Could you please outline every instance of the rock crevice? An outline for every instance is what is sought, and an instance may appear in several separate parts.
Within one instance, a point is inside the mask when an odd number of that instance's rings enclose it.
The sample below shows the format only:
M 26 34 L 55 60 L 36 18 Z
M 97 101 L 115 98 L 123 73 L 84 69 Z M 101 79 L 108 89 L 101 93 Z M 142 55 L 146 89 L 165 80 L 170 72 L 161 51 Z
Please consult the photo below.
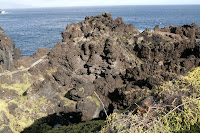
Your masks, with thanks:
M 200 42 L 196 40 L 200 39 L 200 27 L 195 24 L 180 26 L 173 26 L 161 28 L 157 25 L 152 32 L 148 28 L 141 33 L 132 25 L 128 25 L 123 22 L 122 18 L 113 19 L 110 13 L 107 13 L 96 16 L 86 17 L 83 22 L 68 25 L 62 33 L 63 41 L 58 43 L 50 51 L 40 49 L 33 59 L 38 59 L 42 54 L 47 54 L 46 61 L 31 67 L 28 71 L 30 86 L 24 93 L 29 99 L 37 97 L 45 98 L 48 101 L 37 103 L 45 108 L 47 114 L 70 114 L 68 113 L 78 114 L 79 121 L 87 121 L 98 118 L 105 118 L 102 104 L 94 93 L 95 91 L 103 103 L 107 112 L 111 113 L 116 109 L 125 109 L 141 101 L 147 97 L 151 96 L 153 90 L 164 82 L 168 81 L 172 81 L 182 75 L 184 75 L 193 68 L 200 65 L 199 52 L 200 54 Z M 8 39 L 6 42 L 4 37 L 0 44 L 0 62 L 6 64 L 6 61 L 12 64 L 13 60 L 18 57 L 15 53 L 14 43 Z M 23 58 L 20 58 L 18 62 L 23 62 Z M 1 51 L 4 45 L 4 52 Z M 4 36 L 3 31 L 0 35 Z M 8 55 L 4 54 L 7 50 Z M 16 107 L 16 111 L 20 107 Z M 6 66 L 9 70 L 9 65 Z M 49 103 L 50 107 L 47 106 Z

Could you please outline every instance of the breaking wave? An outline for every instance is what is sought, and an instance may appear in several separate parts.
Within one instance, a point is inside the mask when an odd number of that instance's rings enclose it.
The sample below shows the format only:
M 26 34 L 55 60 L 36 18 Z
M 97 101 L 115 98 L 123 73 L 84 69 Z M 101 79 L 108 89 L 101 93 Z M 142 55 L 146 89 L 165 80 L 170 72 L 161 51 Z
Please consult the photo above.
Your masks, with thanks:
M 3 10 L 0 14 L 8 14 L 8 12 L 4 11 Z

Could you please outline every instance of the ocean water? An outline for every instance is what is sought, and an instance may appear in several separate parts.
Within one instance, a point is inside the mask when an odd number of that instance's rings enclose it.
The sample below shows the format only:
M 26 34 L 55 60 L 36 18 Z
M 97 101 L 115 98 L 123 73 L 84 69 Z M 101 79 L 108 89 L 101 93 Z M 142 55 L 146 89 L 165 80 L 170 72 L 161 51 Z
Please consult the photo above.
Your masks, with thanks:
M 57 42 L 62 40 L 61 32 L 66 28 L 67 24 L 80 22 L 84 20 L 85 16 L 95 16 L 102 13 L 106 12 L 110 12 L 115 20 L 119 16 L 123 17 L 124 22 L 128 24 L 133 24 L 140 32 L 147 28 L 153 30 L 155 25 L 160 25 L 160 27 L 168 26 L 173 25 L 180 26 L 186 24 L 190 24 L 194 22 L 200 26 L 200 5 L 171 5 L 169 6 L 116 6 L 94 7 L 76 7 L 54 8 L 46 8 L 24 9 L 10 9 L 5 11 L 8 12 L 4 14 L 0 14 L 0 25 L 4 30 L 7 35 L 9 35 L 16 44 L 16 46 L 22 50 L 22 55 L 27 56 L 32 56 L 34 52 L 36 52 L 38 48 L 44 47 L 45 48 L 52 48 Z

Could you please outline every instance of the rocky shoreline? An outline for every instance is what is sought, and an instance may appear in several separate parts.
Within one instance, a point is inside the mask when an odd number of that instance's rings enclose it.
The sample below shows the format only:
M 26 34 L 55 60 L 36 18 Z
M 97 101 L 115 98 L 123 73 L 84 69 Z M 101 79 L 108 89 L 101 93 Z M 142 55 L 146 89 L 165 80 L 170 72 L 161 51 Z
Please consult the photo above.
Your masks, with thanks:
M 0 112 L 0 133 L 9 132 L 19 132 L 31 130 L 31 128 L 25 129 L 33 124 L 37 120 L 46 116 L 45 122 L 48 123 L 48 116 L 56 115 L 57 124 L 62 125 L 68 125 L 65 123 L 76 123 L 98 119 L 106 119 L 105 111 L 109 115 L 118 110 L 128 109 L 130 112 L 138 107 L 134 104 L 137 103 L 142 107 L 146 98 L 149 105 L 162 99 L 162 104 L 171 105 L 173 102 L 174 106 L 181 104 L 180 95 L 170 95 L 166 92 L 160 96 L 154 95 L 154 90 L 159 86 L 166 82 L 176 80 L 183 76 L 187 75 L 187 73 L 195 68 L 200 66 L 200 27 L 195 24 L 179 26 L 173 26 L 161 28 L 156 25 L 153 32 L 147 29 L 141 33 L 132 25 L 128 25 L 124 23 L 121 16 L 114 20 L 109 12 L 96 16 L 86 17 L 84 21 L 79 23 L 67 25 L 66 30 L 62 32 L 63 41 L 57 44 L 50 50 L 42 48 L 35 53 L 33 58 L 29 57 L 21 57 L 19 49 L 15 48 L 15 44 L 3 33 L 3 29 L 0 28 L 0 74 L 9 71 L 25 70 L 13 74 L 9 73 L 5 75 L 0 76 L 0 103 L 1 107 Z M 55 124 L 48 126 L 54 128 Z M 57 119 L 65 119 L 60 121 Z

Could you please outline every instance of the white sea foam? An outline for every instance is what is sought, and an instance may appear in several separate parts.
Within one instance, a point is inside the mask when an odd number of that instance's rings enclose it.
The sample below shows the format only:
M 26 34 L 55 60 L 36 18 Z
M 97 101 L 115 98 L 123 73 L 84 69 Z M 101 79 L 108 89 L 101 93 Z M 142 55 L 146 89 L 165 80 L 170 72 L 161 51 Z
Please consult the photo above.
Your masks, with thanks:
M 140 33 L 144 31 L 144 29 L 138 29 L 138 30 Z
M 8 12 L 4 11 L 2 11 L 1 14 L 8 14 Z

